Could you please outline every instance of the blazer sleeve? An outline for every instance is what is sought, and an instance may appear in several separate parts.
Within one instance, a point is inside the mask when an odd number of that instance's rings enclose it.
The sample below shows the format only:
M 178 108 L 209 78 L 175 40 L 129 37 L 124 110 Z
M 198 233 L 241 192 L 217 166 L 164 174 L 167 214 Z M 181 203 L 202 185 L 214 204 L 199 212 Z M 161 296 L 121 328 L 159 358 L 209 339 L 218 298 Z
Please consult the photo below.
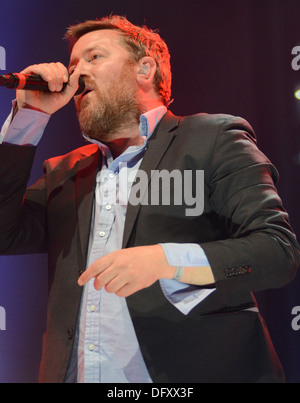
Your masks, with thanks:
M 45 178 L 43 177 L 34 185 L 26 190 L 36 149 L 34 146 L 22 146 L 7 144 L 0 144 L 0 220 L 1 224 L 0 239 L 0 251 L 1 255 L 16 254 L 41 253 L 46 251 L 46 201 Z
M 224 119 L 217 134 L 210 169 L 210 202 L 225 229 L 227 235 L 225 239 L 201 244 L 209 261 L 215 277 L 217 289 L 256 291 L 284 286 L 294 278 L 300 261 L 298 243 L 289 222 L 289 218 L 275 187 L 278 176 L 276 169 L 263 153 L 258 150 L 254 133 L 249 123 L 240 118 L 229 117 Z

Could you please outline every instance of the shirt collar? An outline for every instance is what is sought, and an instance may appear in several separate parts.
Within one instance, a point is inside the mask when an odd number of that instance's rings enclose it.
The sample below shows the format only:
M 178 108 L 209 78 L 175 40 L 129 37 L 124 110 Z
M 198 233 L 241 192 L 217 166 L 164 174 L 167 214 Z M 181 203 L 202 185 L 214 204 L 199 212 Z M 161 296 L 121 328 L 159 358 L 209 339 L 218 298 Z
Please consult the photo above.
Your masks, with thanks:
M 157 125 L 168 109 L 164 106 L 160 106 L 147 112 L 141 115 L 140 120 L 140 124 L 139 128 L 140 134 L 143 137 L 148 140 L 153 133 Z

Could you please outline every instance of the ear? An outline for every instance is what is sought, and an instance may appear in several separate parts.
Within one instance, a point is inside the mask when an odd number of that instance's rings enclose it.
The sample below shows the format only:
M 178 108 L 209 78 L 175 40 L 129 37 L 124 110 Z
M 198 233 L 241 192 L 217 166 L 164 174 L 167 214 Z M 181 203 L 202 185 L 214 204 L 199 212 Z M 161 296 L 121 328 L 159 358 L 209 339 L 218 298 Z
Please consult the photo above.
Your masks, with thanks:
M 137 68 L 137 83 L 143 86 L 149 86 L 153 81 L 156 70 L 157 69 L 155 60 L 151 57 L 150 56 L 146 56 L 139 60 Z

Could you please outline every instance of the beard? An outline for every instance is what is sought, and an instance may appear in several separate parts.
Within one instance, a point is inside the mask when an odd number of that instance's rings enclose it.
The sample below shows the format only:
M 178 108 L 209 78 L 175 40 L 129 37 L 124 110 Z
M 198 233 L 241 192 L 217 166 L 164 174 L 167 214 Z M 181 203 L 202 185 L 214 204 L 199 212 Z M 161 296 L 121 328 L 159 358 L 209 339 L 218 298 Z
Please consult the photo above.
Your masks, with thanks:
M 101 90 L 97 87 L 94 88 L 91 98 L 88 96 L 82 99 L 77 100 L 75 103 L 80 127 L 83 133 L 90 138 L 106 143 L 112 140 L 112 135 L 117 134 L 120 129 L 125 129 L 130 127 L 134 124 L 139 124 L 140 116 L 145 112 L 142 107 L 137 95 L 137 91 L 134 86 L 130 84 L 130 80 L 129 71 L 129 65 L 128 68 L 125 67 L 118 79 L 113 81 L 110 85 Z

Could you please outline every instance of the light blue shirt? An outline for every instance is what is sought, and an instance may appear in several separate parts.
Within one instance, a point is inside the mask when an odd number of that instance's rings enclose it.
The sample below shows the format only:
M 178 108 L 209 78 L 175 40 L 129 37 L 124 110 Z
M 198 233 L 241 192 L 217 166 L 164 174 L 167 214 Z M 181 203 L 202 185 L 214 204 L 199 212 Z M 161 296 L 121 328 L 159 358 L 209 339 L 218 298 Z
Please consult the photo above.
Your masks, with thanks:
M 125 298 L 119 297 L 104 290 L 95 291 L 92 280 L 84 286 L 78 325 L 75 334 L 74 347 L 66 382 L 121 383 L 141 383 L 152 382 L 143 359 L 128 310 Z M 90 237 L 87 266 L 104 255 L 121 248 L 128 199 L 131 183 L 124 183 L 123 178 L 134 178 L 142 160 L 147 142 L 158 123 L 166 112 L 166 108 L 161 106 L 141 116 L 140 125 L 140 134 L 145 140 L 144 145 L 130 147 L 114 161 L 107 146 L 98 142 L 103 155 L 102 168 L 97 174 L 93 216 Z M 22 109 L 18 112 L 11 123 L 11 114 L 3 126 L 0 137 L 6 142 L 21 145 L 28 144 L 37 145 L 43 133 L 50 116 L 40 112 Z M 173 280 L 163 279 L 159 283 L 166 298 L 184 314 L 188 314 L 193 308 L 210 294 L 215 289 L 204 289 Z M 161 245 L 165 253 L 168 263 L 173 266 L 208 266 L 209 263 L 202 248 L 196 244 L 182 244 L 166 243 Z

